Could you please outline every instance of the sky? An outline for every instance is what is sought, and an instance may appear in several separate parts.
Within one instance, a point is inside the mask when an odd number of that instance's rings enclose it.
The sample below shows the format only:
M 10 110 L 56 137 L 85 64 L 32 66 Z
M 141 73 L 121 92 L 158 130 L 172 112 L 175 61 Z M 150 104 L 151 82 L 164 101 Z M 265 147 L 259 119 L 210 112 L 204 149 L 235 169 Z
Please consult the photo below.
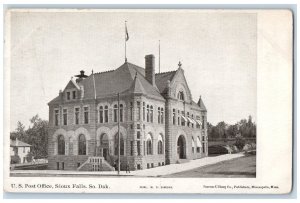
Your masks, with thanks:
M 250 115 L 256 120 L 256 103 L 257 23 L 255 13 L 231 12 L 198 11 L 194 10 L 189 12 L 183 11 L 129 11 L 119 10 L 115 12 L 108 11 L 88 12 L 83 10 L 79 12 L 46 12 L 42 11 L 28 12 L 15 12 L 11 14 L 10 35 L 10 105 L 10 124 L 11 130 L 15 129 L 19 120 L 28 127 L 30 118 L 37 114 L 42 118 L 48 120 L 48 107 L 47 103 L 57 96 L 60 89 L 64 89 L 71 77 L 78 74 L 80 70 L 85 70 L 88 76 L 92 71 L 99 72 L 115 69 L 124 64 L 124 39 L 125 33 L 124 22 L 127 21 L 129 40 L 127 44 L 127 57 L 129 62 L 144 67 L 144 57 L 148 54 L 154 54 L 156 58 L 156 72 L 158 72 L 158 43 L 160 39 L 161 55 L 160 53 L 161 72 L 176 70 L 180 60 L 193 98 L 197 103 L 200 94 L 207 108 L 208 121 L 214 125 L 221 121 L 232 124 Z

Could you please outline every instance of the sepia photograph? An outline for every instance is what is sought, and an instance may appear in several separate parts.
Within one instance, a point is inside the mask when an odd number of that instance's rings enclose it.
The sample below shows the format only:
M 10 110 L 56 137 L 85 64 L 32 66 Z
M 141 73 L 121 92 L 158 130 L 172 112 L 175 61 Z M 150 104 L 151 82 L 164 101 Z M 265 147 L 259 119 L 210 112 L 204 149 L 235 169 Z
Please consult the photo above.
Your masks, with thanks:
M 32 191 L 56 192 L 60 189 L 84 189 L 80 191 L 100 192 L 89 185 L 81 184 L 79 180 L 87 181 L 89 177 L 95 181 L 106 180 L 139 181 L 138 190 L 151 192 L 151 187 L 158 187 L 141 180 L 166 181 L 170 183 L 159 186 L 162 193 L 173 188 L 170 181 L 194 180 L 198 182 L 204 180 L 221 181 L 219 184 L 204 184 L 203 188 L 209 190 L 227 188 L 246 191 L 250 186 L 222 185 L 222 180 L 231 181 L 247 179 L 253 184 L 258 177 L 258 155 L 264 156 L 266 148 L 259 148 L 258 139 L 266 139 L 269 135 L 258 132 L 257 126 L 264 121 L 258 119 L 258 109 L 259 75 L 258 71 L 259 47 L 258 11 L 176 10 L 105 10 L 13 9 L 6 12 L 6 67 L 7 103 L 7 137 L 4 141 L 5 149 L 10 151 L 5 153 L 7 164 L 3 166 L 8 176 L 14 183 L 9 186 L 12 191 Z M 44 187 L 32 180 L 46 180 Z M 102 184 L 94 187 L 110 188 L 109 184 Z M 16 183 L 25 180 L 31 180 L 20 186 Z M 267 183 L 269 191 L 277 188 L 272 186 Z M 178 191 L 186 192 L 186 188 Z

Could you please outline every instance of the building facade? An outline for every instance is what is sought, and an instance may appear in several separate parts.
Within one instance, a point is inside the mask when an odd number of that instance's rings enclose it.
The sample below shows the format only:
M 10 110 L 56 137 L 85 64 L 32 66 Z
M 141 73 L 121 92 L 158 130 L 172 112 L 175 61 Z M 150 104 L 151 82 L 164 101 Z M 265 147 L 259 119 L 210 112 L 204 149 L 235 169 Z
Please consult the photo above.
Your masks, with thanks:
M 10 156 L 13 157 L 19 157 L 19 163 L 28 163 L 27 158 L 28 154 L 30 153 L 31 145 L 18 140 L 16 137 L 16 140 L 10 140 Z
M 118 160 L 118 153 L 120 148 L 121 171 L 129 164 L 131 170 L 138 170 L 155 167 L 181 162 L 188 160 L 201 158 L 207 156 L 208 147 L 207 142 L 207 130 L 206 125 L 207 111 L 201 97 L 197 103 L 192 100 L 192 96 L 188 86 L 180 62 L 177 70 L 163 73 L 155 73 L 155 59 L 153 55 L 146 55 L 145 60 L 145 69 L 137 66 L 126 61 L 123 65 L 114 70 L 100 73 L 93 73 L 89 76 L 84 75 L 83 70 L 76 80 L 71 79 L 63 91 L 59 91 L 59 96 L 49 102 L 49 138 L 48 157 L 49 169 L 66 170 L 113 170 Z M 120 146 L 118 146 L 118 129 L 120 134 Z M 118 116 L 120 116 L 120 127 L 118 128 Z

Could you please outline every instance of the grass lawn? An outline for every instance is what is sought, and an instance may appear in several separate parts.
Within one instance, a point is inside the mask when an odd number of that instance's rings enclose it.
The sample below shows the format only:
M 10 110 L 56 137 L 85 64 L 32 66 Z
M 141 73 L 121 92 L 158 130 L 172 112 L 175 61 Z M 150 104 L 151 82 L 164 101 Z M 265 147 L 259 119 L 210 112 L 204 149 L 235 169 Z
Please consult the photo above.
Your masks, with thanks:
M 206 166 L 197 168 L 191 170 L 164 176 L 162 177 L 171 178 L 181 178 L 179 177 L 186 178 L 240 178 L 255 178 L 256 176 L 256 155 L 248 155 L 246 156 L 226 161 L 221 162 L 216 164 Z

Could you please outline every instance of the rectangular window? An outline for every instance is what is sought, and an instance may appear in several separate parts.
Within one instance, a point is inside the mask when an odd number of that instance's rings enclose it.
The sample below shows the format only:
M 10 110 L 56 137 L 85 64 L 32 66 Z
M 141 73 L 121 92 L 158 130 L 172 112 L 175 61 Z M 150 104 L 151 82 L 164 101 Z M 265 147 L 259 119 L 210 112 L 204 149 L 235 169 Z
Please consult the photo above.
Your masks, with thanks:
M 120 117 L 120 122 L 123 122 L 123 106 L 124 105 L 120 104 L 120 113 L 119 111 L 120 115 L 119 114 Z
M 153 106 L 151 106 L 150 109 L 150 118 L 152 124 L 153 122 Z
M 150 112 L 149 105 L 147 105 L 147 122 L 149 122 L 150 118 Z
M 137 102 L 137 111 L 138 109 L 137 114 L 137 120 L 140 121 L 141 119 L 141 103 L 139 102 Z
M 158 123 L 160 123 L 160 117 L 161 119 L 160 114 L 160 107 L 158 107 Z
M 133 141 L 131 141 L 130 144 L 130 153 L 132 157 L 133 155 Z
M 143 119 L 145 122 L 145 102 L 143 102 Z
M 164 121 L 164 110 L 165 109 L 161 108 L 161 122 L 163 125 Z
M 80 167 L 81 164 L 78 162 L 77 164 L 77 168 Z
M 70 100 L 70 92 L 67 92 L 67 100 Z
M 55 116 L 54 121 L 55 119 L 54 123 L 55 121 L 55 126 L 58 126 L 59 122 L 59 110 L 57 110 L 59 109 L 55 110 Z
M 176 111 L 177 110 L 173 109 L 173 125 L 176 125 Z
M 62 162 L 62 167 L 61 167 L 63 171 L 64 169 L 64 162 Z
M 193 121 L 194 119 L 194 117 L 192 113 L 191 117 Z M 190 124 L 192 125 L 192 128 L 194 128 L 194 123 Z
M 133 102 L 130 102 L 130 119 L 132 122 L 133 118 Z
M 185 126 L 185 121 L 183 117 L 181 117 L 181 125 L 184 126 Z M 183 110 L 181 113 L 182 116 L 185 116 L 185 114 Z
M 63 124 L 66 125 L 67 125 L 67 109 L 63 109 Z
M 56 162 L 56 167 L 58 171 L 59 169 L 59 162 Z
M 137 141 L 137 149 L 138 155 L 141 155 L 141 150 L 140 141 Z
M 84 124 L 88 124 L 89 122 L 89 107 L 84 107 Z
M 76 91 L 73 91 L 72 94 L 72 99 L 76 99 Z
M 99 111 L 99 122 L 102 123 L 103 123 L 104 120 L 103 115 L 104 111 L 103 110 L 103 106 L 100 106 Z
M 137 124 L 137 129 L 140 129 L 140 124 Z
M 137 131 L 137 139 L 140 139 L 140 131 Z
M 197 147 L 197 153 L 200 153 L 200 147 Z
M 76 107 L 78 108 L 75 108 L 75 124 L 78 125 L 79 123 L 79 118 L 80 108 Z
M 202 129 L 205 129 L 205 118 L 206 117 L 202 116 Z
M 205 143 L 202 143 L 202 152 L 205 153 Z
M 146 155 L 146 145 L 144 140 L 144 146 L 143 144 L 144 151 L 144 155 Z
M 190 127 L 190 122 L 188 118 L 187 121 L 187 126 Z M 189 119 L 189 112 L 187 112 L 187 116 Z
M 178 117 L 178 125 L 180 125 L 180 111 L 178 109 L 178 115 L 177 113 Z

